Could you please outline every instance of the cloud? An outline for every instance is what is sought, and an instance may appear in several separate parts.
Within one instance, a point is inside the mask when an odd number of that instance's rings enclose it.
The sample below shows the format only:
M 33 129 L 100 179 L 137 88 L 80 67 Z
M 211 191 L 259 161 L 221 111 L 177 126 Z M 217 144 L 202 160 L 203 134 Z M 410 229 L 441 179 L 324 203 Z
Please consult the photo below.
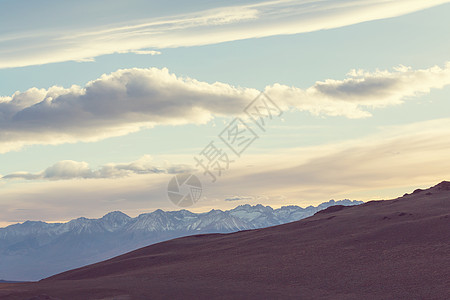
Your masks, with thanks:
M 233 196 L 225 198 L 225 201 L 249 201 L 254 199 L 254 197 L 252 196 Z
M 157 49 L 212 44 L 230 41 L 278 35 L 302 33 L 345 26 L 373 20 L 395 17 L 449 2 L 448 0 L 397 0 L 375 1 L 370 0 L 318 1 L 298 1 L 280 0 L 278 1 L 261 1 L 257 3 L 232 6 L 223 6 L 195 12 L 168 15 L 139 21 L 129 19 L 118 24 L 106 23 L 99 20 L 95 28 L 87 30 L 78 22 L 71 22 L 79 25 L 62 28 L 56 24 L 50 28 L 38 26 L 28 30 L 8 30 L 0 38 L 1 57 L 0 68 L 7 68 L 67 61 L 85 61 L 104 54 L 131 52 L 147 49 Z M 170 11 L 171 7 L 166 7 L 164 12 Z M 113 13 L 120 15 L 120 10 Z M 66 14 L 69 19 L 71 14 Z
M 0 153 L 17 150 L 26 145 L 39 144 L 58 144 L 80 142 L 91 142 L 114 136 L 118 136 L 159 125 L 203 124 L 218 116 L 238 116 L 243 114 L 243 110 L 259 93 L 256 89 L 237 87 L 218 82 L 212 84 L 189 78 L 182 78 L 170 73 L 167 69 L 135 69 L 119 70 L 88 83 L 83 87 L 75 86 L 64 88 L 55 86 L 48 89 L 33 88 L 23 92 L 17 92 L 9 97 L 0 97 Z M 429 92 L 433 88 L 442 88 L 450 83 L 450 62 L 443 67 L 435 66 L 427 69 L 415 70 L 402 66 L 390 71 L 367 72 L 360 70 L 352 70 L 344 80 L 325 80 L 305 89 L 276 84 L 265 88 L 265 93 L 284 110 L 291 108 L 309 112 L 315 115 L 361 118 L 371 116 L 369 110 L 400 104 L 406 99 Z
M 49 167 L 43 171 L 38 173 L 21 172 L 17 172 L 0 177 L 0 179 L 7 180 L 15 179 L 34 180 L 61 180 L 80 179 L 119 178 L 128 176 L 134 174 L 159 174 L 157 173 L 171 174 L 189 172 L 195 171 L 195 169 L 187 165 L 182 164 L 174 165 L 166 163 L 161 167 L 153 166 L 152 159 L 148 154 L 138 160 L 128 163 L 122 163 L 118 164 L 110 163 L 102 166 L 95 170 L 91 169 L 87 162 L 80 162 L 69 160 L 60 161 Z
M 74 86 L 67 88 L 54 86 L 47 90 L 35 88 L 22 92 L 17 92 L 10 97 L 0 97 L 0 153 L 20 149 L 23 145 L 38 144 L 58 144 L 82 141 L 86 142 L 97 141 L 108 137 L 124 135 L 145 128 L 166 124 L 177 125 L 191 123 L 205 123 L 215 116 L 233 115 L 240 113 L 245 105 L 260 93 L 253 89 L 243 89 L 220 83 L 211 84 L 188 78 L 177 77 L 166 69 L 132 69 L 120 70 L 90 82 L 84 87 Z
M 349 77 L 343 80 L 337 80 L 329 79 L 318 82 L 313 86 L 304 90 L 279 84 L 266 87 L 265 92 L 274 99 L 284 99 L 286 105 L 295 107 L 303 111 L 308 111 L 316 115 L 343 116 L 351 118 L 360 118 L 372 116 L 366 109 L 383 108 L 389 106 L 402 104 L 405 99 L 427 93 L 433 88 L 442 88 L 450 83 L 450 62 L 447 62 L 443 68 L 436 66 L 426 69 L 416 70 L 403 66 L 396 67 L 393 71 L 379 70 L 372 72 L 367 72 L 363 70 L 353 70 L 348 73 Z
M 160 55 L 161 53 L 160 51 L 148 50 L 125 50 L 127 51 L 122 51 L 118 53 L 130 53 L 142 55 Z

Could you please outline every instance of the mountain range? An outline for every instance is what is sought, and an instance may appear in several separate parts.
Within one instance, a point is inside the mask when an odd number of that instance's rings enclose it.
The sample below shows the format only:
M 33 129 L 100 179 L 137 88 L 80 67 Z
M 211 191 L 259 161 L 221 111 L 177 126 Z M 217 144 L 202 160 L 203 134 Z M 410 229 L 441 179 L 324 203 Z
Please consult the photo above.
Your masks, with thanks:
M 47 223 L 40 221 L 29 221 L 4 228 L 0 228 L 0 278 L 8 280 L 21 281 L 39 280 L 54 274 L 100 261 L 155 243 L 179 237 L 202 233 L 226 233 L 267 227 L 297 221 L 310 216 L 319 211 L 335 205 L 351 206 L 364 203 L 360 201 L 342 200 L 338 201 L 330 200 L 315 207 L 311 206 L 304 208 L 297 206 L 286 206 L 276 209 L 261 205 L 242 205 L 228 211 L 214 210 L 204 213 L 193 213 L 187 210 L 173 211 L 158 210 L 132 218 L 119 211 L 111 212 L 98 219 L 77 218 L 66 223 Z
M 450 292 L 450 182 L 443 182 L 427 190 L 418 190 L 395 199 L 371 201 L 357 206 L 331 206 L 305 219 L 272 227 L 221 234 L 200 234 L 174 239 L 145 247 L 102 262 L 69 271 L 32 283 L 0 284 L 0 299 L 16 300 L 23 299 L 69 299 L 73 300 L 102 299 L 134 300 L 139 299 L 344 299 L 437 299 L 448 300 Z

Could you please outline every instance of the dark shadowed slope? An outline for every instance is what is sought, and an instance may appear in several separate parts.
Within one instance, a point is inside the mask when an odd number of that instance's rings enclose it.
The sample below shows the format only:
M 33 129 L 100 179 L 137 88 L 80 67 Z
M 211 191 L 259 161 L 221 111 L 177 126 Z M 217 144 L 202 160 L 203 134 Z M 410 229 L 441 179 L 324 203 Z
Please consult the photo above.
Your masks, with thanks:
M 25 299 L 44 294 L 61 299 L 281 299 L 450 299 L 450 182 L 444 182 L 428 190 L 419 191 L 391 201 L 375 201 L 353 207 L 332 207 L 304 220 L 274 227 L 228 234 L 208 234 L 176 239 L 140 249 L 107 261 L 60 274 L 36 283 L 0 285 L 0 299 Z

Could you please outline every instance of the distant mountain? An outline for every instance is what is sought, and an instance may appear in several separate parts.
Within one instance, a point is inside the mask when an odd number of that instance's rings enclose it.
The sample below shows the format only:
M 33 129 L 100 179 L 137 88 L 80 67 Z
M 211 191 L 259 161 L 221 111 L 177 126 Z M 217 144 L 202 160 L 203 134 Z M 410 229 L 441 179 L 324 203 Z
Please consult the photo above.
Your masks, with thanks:
M 450 182 L 444 182 L 427 190 L 418 190 L 401 198 L 385 201 L 372 201 L 354 207 L 332 206 L 304 220 L 261 229 L 243 231 L 227 234 L 205 234 L 179 238 L 142 248 L 102 262 L 62 273 L 35 283 L 11 284 L 0 284 L 0 299 L 69 299 L 73 300 L 96 299 L 266 299 L 435 299 L 449 300 L 450 292 Z M 267 217 L 275 223 L 280 214 L 296 211 L 294 207 L 275 210 L 260 206 L 242 206 L 223 214 L 216 210 L 205 215 L 207 221 L 193 223 L 211 228 L 210 216 L 223 215 L 227 225 L 235 228 L 242 225 L 228 223 L 233 220 L 245 223 L 245 219 L 262 222 Z M 172 214 L 157 212 L 158 218 Z
M 167 211 L 157 210 L 151 213 L 142 214 L 134 219 L 119 211 L 111 212 L 99 219 L 78 218 L 65 223 L 51 224 L 39 221 L 27 221 L 21 224 L 16 224 L 0 229 L 0 278 L 23 281 L 30 280 L 38 280 L 63 271 L 104 260 L 144 246 L 178 237 L 202 233 L 225 233 L 267 227 L 292 222 L 308 217 L 321 210 L 334 205 L 357 205 L 364 202 L 346 200 L 336 201 L 332 200 L 315 207 L 311 206 L 304 208 L 296 206 L 287 206 L 277 209 L 261 205 L 242 205 L 227 211 L 215 210 L 205 213 L 193 213 L 187 210 L 173 211 Z

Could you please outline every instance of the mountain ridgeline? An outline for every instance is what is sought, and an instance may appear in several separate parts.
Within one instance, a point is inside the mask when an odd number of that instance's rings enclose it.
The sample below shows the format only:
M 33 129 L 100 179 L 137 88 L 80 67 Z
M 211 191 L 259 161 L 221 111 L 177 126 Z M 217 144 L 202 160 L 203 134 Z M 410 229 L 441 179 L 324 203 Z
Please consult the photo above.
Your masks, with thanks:
M 202 233 L 226 233 L 244 230 L 262 228 L 297 221 L 313 215 L 319 211 L 335 205 L 353 206 L 364 202 L 358 201 L 343 200 L 337 201 L 331 200 L 315 207 L 311 206 L 304 208 L 296 206 L 286 206 L 276 209 L 261 205 L 242 205 L 228 211 L 212 210 L 206 213 L 193 213 L 187 210 L 173 211 L 167 211 L 158 210 L 132 218 L 121 212 L 112 212 L 98 219 L 79 218 L 65 223 L 47 223 L 39 221 L 29 221 L 0 229 L 0 278 L 23 281 L 30 280 L 38 280 L 60 272 L 97 262 L 113 257 L 144 246 L 179 237 Z
M 450 182 L 446 181 L 425 190 L 417 189 L 412 193 L 390 200 L 376 200 L 353 206 L 334 205 L 322 210 L 307 218 L 297 221 L 255 230 L 245 230 L 237 232 L 193 235 L 153 244 L 101 262 L 61 273 L 37 282 L 27 283 L 0 283 L 0 299 L 11 300 L 34 299 L 70 299 L 74 300 L 97 299 L 256 299 L 449 299 L 450 259 Z M 294 207 L 275 210 L 260 206 L 243 206 L 227 212 L 212 211 L 205 216 L 230 215 L 241 222 L 262 220 L 267 216 L 280 219 L 280 213 L 292 211 Z M 193 219 L 194 229 L 202 223 Z M 273 212 L 266 215 L 265 210 Z

